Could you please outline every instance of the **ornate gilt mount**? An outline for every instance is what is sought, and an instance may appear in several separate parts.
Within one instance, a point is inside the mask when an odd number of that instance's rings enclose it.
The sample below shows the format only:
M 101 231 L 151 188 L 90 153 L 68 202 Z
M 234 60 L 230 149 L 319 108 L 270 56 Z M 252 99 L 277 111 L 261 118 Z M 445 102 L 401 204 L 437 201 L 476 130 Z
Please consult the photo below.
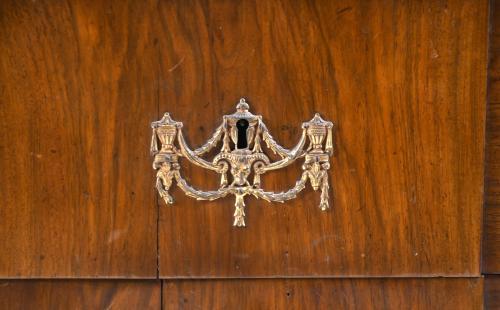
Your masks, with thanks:
M 321 189 L 319 208 L 323 211 L 329 209 L 329 184 L 327 171 L 330 167 L 329 158 L 333 153 L 332 133 L 333 123 L 322 119 L 318 113 L 308 122 L 302 123 L 302 135 L 294 149 L 287 149 L 279 145 L 270 134 L 261 117 L 249 112 L 249 105 L 241 98 L 234 114 L 224 116 L 221 124 L 210 139 L 202 146 L 194 150 L 187 145 L 182 133 L 182 123 L 173 120 L 167 112 L 162 119 L 151 124 L 153 130 L 150 153 L 154 156 L 153 167 L 156 171 L 156 189 L 167 204 L 173 204 L 173 197 L 168 193 L 174 179 L 185 194 L 198 200 L 214 200 L 231 194 L 235 196 L 234 226 L 245 227 L 245 206 L 244 197 L 249 195 L 269 201 L 283 202 L 294 198 L 305 188 L 308 179 L 314 191 Z M 304 158 L 303 171 L 301 177 L 291 189 L 278 193 L 262 190 L 261 185 L 261 176 L 269 171 L 286 167 L 300 158 Z M 179 161 L 183 157 L 195 165 L 214 171 L 220 175 L 220 188 L 212 191 L 204 191 L 193 188 L 181 177 Z M 279 155 L 280 159 L 272 162 L 263 150 L 262 141 L 264 141 L 268 149 Z M 220 152 L 211 160 L 204 159 L 203 155 L 221 144 Z M 308 147 L 303 149 L 308 139 Z

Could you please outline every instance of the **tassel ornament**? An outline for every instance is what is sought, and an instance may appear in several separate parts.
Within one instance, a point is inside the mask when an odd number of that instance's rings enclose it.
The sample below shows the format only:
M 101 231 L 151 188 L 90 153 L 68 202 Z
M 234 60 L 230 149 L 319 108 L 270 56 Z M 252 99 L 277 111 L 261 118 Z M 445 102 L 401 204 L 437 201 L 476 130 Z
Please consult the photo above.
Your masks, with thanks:
M 151 155 L 154 155 L 158 153 L 158 149 L 157 134 L 157 129 L 155 128 L 153 128 L 153 131 L 151 141 L 151 145 L 150 149 Z
M 326 152 L 330 155 L 332 155 L 333 151 L 333 138 L 332 127 L 329 127 L 328 130 L 327 138 L 326 143 L 326 149 L 325 147 Z

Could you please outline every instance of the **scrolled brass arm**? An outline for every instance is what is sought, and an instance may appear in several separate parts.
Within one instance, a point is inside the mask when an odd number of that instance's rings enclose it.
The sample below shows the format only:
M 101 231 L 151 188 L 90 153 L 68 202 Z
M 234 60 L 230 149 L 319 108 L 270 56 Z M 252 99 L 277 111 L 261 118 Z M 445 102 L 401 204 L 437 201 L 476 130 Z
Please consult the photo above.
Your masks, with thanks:
M 267 127 L 264 123 L 261 123 L 262 132 L 263 136 L 263 139 L 267 146 L 269 148 L 276 154 L 283 158 L 290 157 L 291 157 L 291 151 L 285 148 L 278 144 L 270 133 Z
M 220 140 L 221 140 L 224 133 L 225 125 L 225 123 L 222 123 L 216 130 L 210 139 L 202 146 L 193 151 L 193 152 L 196 156 L 200 156 L 206 153 L 207 153 L 215 147 Z
M 207 200 L 211 201 L 227 196 L 231 191 L 227 188 L 222 188 L 215 191 L 206 191 L 198 190 L 189 185 L 186 180 L 182 178 L 179 171 L 176 171 L 174 174 L 176 180 L 179 188 L 187 195 L 198 200 Z
M 249 190 L 251 194 L 257 198 L 263 199 L 269 202 L 284 202 L 296 198 L 299 193 L 306 187 L 307 178 L 307 174 L 308 173 L 304 172 L 301 177 L 292 188 L 286 191 L 277 193 L 275 192 L 264 191 L 263 189 L 257 188 L 253 188 Z
M 302 135 L 297 145 L 291 150 L 287 150 L 283 148 L 280 151 L 283 156 L 281 160 L 272 163 L 262 168 L 262 172 L 266 172 L 268 171 L 280 169 L 286 167 L 291 164 L 304 155 L 303 150 L 304 145 L 306 141 L 306 130 L 305 127 L 302 131 Z
M 194 152 L 188 147 L 181 130 L 178 130 L 178 141 L 180 148 L 180 154 L 194 164 L 207 169 L 215 171 L 219 171 L 220 170 L 218 166 L 211 163 L 207 161 L 200 157 L 196 156 L 195 152 Z

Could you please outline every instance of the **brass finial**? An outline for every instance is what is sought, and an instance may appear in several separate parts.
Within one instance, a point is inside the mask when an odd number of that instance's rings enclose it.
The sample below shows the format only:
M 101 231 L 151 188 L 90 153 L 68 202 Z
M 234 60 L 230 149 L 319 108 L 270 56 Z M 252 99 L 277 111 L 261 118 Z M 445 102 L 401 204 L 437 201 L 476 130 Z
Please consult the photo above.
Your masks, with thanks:
M 240 112 L 245 112 L 249 110 L 249 106 L 246 102 L 245 98 L 241 98 L 239 102 L 236 107 L 237 111 Z

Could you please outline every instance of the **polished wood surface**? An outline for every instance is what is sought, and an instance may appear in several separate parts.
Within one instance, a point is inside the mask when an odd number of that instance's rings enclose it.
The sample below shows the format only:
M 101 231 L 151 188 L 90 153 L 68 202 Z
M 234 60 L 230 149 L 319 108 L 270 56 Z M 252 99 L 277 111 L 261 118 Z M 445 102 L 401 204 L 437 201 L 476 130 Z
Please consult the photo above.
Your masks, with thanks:
M 484 301 L 485 309 L 500 309 L 500 276 L 486 276 L 484 282 Z
M 486 130 L 485 165 L 485 199 L 482 260 L 482 272 L 487 274 L 484 281 L 484 301 L 485 309 L 500 309 L 500 276 L 490 275 L 500 273 L 500 1 L 492 0 L 490 6 L 490 16 L 491 22 L 490 37 L 488 77 L 488 100 Z
M 158 3 L 158 13 L 162 20 L 158 44 L 160 51 L 160 112 L 169 111 L 175 119 L 184 122 L 185 135 L 193 147 L 208 139 L 224 114 L 232 113 L 239 97 L 246 96 L 253 112 L 262 115 L 271 132 L 286 146 L 292 146 L 298 139 L 301 122 L 310 119 L 316 111 L 337 124 L 335 136 L 336 150 L 330 175 L 334 193 L 333 208 L 325 213 L 318 211 L 318 196 L 309 189 L 292 202 L 271 205 L 251 198 L 247 200 L 247 229 L 232 228 L 233 201 L 229 198 L 210 203 L 193 201 L 174 189 L 175 205 L 160 207 L 159 247 L 160 275 L 166 277 L 366 276 L 479 275 L 483 184 L 483 159 L 486 89 L 488 1 L 463 1 L 418 1 L 407 3 L 375 1 L 237 1 L 171 1 Z M 282 190 L 293 185 L 300 172 L 300 164 L 262 178 L 265 189 Z M 185 174 L 195 186 L 206 189 L 216 187 L 217 175 L 184 165 Z
M 463 278 L 445 279 L 325 279 L 319 280 L 293 279 L 227 280 L 189 280 L 165 281 L 163 287 L 163 309 L 326 309 L 330 308 L 343 309 L 481 309 L 483 279 L 467 279 Z M 0 298 L 2 302 L 2 308 L 11 309 L 160 309 L 160 283 L 155 281 L 127 280 L 5 280 L 0 282 Z M 495 305 L 498 287 L 495 286 L 495 279 L 487 278 L 485 282 L 486 298 L 486 305 Z M 493 306 L 485 309 L 495 309 Z
M 484 225 L 483 256 L 483 265 L 482 267 L 483 273 L 490 274 L 495 274 L 500 273 L 500 207 L 486 207 L 485 209 L 484 220 L 485 224 Z
M 489 55 L 488 80 L 488 100 L 486 130 L 485 163 L 485 200 L 483 237 L 482 268 L 482 273 L 500 273 L 500 1 L 492 1 L 490 7 L 491 22 Z
M 18 310 L 35 309 L 39 310 L 50 309 L 132 309 L 160 309 L 161 303 L 161 286 L 159 281 L 123 280 L 20 280 L 0 281 L 0 309 Z
M 157 117 L 158 95 L 157 54 L 152 24 L 143 20 L 154 13 L 153 2 L 122 5 L 97 1 L 0 1 L 0 8 L 0 202 L 0 277 L 156 277 L 156 235 L 157 211 L 149 153 L 149 122 Z
M 485 124 L 489 1 L 485 0 L 396 1 L 188 0 L 154 1 L 15 1 L 0 1 L 0 278 L 25 278 L 0 280 L 0 309 L 51 309 L 290 308 L 482 309 L 483 281 L 480 272 L 500 273 L 500 168 L 498 152 L 500 137 L 500 31 L 500 10 L 492 3 L 492 22 L 488 120 Z M 246 97 L 253 113 L 262 115 L 273 136 L 289 148 L 299 139 L 301 123 L 317 113 L 336 123 L 335 149 L 330 176 L 333 191 L 332 210 L 322 213 L 317 207 L 320 197 L 309 188 L 293 201 L 281 205 L 247 198 L 247 229 L 232 228 L 233 198 L 212 202 L 196 202 L 174 188 L 175 205 L 166 207 L 157 197 L 149 152 L 150 123 L 168 110 L 176 120 L 183 122 L 187 142 L 195 148 L 207 139 L 225 114 L 232 113 L 239 97 Z M 301 170 L 300 163 L 263 177 L 264 189 L 280 191 L 293 185 Z M 197 188 L 214 189 L 218 182 L 216 175 L 183 163 L 184 177 Z M 497 308 L 498 278 L 486 277 L 485 307 Z M 484 193 L 485 211 L 482 268 L 480 251 Z M 38 280 L 29 278 L 75 278 L 64 280 Z M 143 279 L 161 277 L 165 282 Z M 486 154 L 483 149 L 487 129 Z
M 485 150 L 486 154 L 485 167 L 485 203 L 487 207 L 500 207 L 500 3 L 497 1 L 491 1 L 491 22 L 489 54 L 488 79 L 488 100 L 486 130 L 486 146 Z
M 315 309 L 438 309 L 463 310 L 482 309 L 482 298 L 483 282 L 482 278 L 470 279 L 463 278 L 447 279 L 407 279 L 334 279 L 312 280 L 301 279 L 289 280 L 272 279 L 248 280 L 209 280 L 165 281 L 163 287 L 163 303 L 164 309 Z

